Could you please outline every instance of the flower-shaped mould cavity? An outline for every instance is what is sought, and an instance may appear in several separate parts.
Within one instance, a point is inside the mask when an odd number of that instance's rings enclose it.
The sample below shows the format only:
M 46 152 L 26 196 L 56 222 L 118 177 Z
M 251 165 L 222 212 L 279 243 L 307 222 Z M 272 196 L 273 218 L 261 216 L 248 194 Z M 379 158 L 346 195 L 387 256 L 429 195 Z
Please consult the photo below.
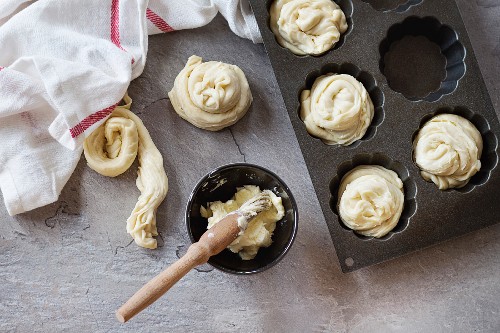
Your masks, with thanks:
M 457 106 L 455 107 L 441 107 L 434 112 L 423 117 L 418 128 L 412 135 L 412 144 L 420 129 L 432 118 L 440 114 L 454 114 L 462 117 L 470 121 L 478 130 L 481 134 L 483 142 L 483 151 L 480 159 L 481 163 L 481 168 L 470 180 L 463 188 L 452 188 L 445 191 L 458 191 L 464 193 L 469 193 L 477 186 L 483 185 L 489 180 L 491 173 L 498 164 L 498 156 L 497 152 L 498 142 L 498 138 L 491 129 L 487 120 L 481 115 L 473 112 L 467 108 L 462 106 Z M 419 168 L 415 162 L 414 156 L 412 151 L 412 157 L 415 167 Z M 431 183 L 434 187 L 436 186 L 432 183 Z
M 387 12 L 391 11 L 401 13 L 407 11 L 411 7 L 421 4 L 423 0 L 362 0 L 362 1 L 371 5 L 374 9 L 378 11 Z
M 357 155 L 352 159 L 344 162 L 340 164 L 337 170 L 337 174 L 332 179 L 329 186 L 330 192 L 330 209 L 337 215 L 340 226 L 347 232 L 352 232 L 358 237 L 364 240 L 373 240 L 384 241 L 390 239 L 394 234 L 402 232 L 406 229 L 410 222 L 411 217 L 415 214 L 417 207 L 417 203 L 416 199 L 417 189 L 415 181 L 411 178 L 408 170 L 405 166 L 398 162 L 394 161 L 384 154 L 380 153 L 363 153 Z M 342 178 L 351 170 L 360 165 L 378 165 L 384 167 L 397 173 L 403 183 L 404 197 L 404 204 L 403 211 L 397 225 L 386 235 L 380 238 L 367 237 L 359 234 L 345 226 L 340 217 L 338 210 L 339 194 L 338 192 Z
M 348 27 L 347 31 L 341 35 L 339 40 L 334 47 L 324 53 L 317 55 L 294 55 L 297 57 L 305 57 L 307 56 L 320 57 L 325 55 L 332 51 L 339 49 L 345 42 L 347 37 L 353 29 L 353 21 L 352 17 L 353 11 L 353 5 L 352 0 L 331 0 L 334 2 L 341 8 L 344 13 Z M 275 0 L 267 0 L 267 13 L 268 11 L 267 24 L 268 28 L 273 34 L 270 24 L 270 8 L 272 4 Z M 286 49 L 285 47 L 281 46 L 275 38 L 277 45 L 284 49 Z
M 298 97 L 299 105 L 297 111 L 300 119 L 300 98 L 301 92 L 305 89 L 310 89 L 318 77 L 329 73 L 342 74 L 346 74 L 350 75 L 363 84 L 369 95 L 374 106 L 374 116 L 371 123 L 363 137 L 347 147 L 348 148 L 355 148 L 363 141 L 367 141 L 373 138 L 377 132 L 377 128 L 383 121 L 385 116 L 384 107 L 384 95 L 381 89 L 379 88 L 375 79 L 370 73 L 363 71 L 355 65 L 350 63 L 336 64 L 332 62 L 321 67 L 321 69 L 311 72 L 306 76 L 305 83 L 298 91 Z M 305 125 L 303 129 L 307 131 Z
M 443 95 L 452 93 L 457 88 L 459 80 L 464 76 L 466 70 L 465 61 L 466 50 L 459 40 L 456 32 L 451 27 L 441 24 L 435 17 L 421 17 L 412 16 L 407 18 L 402 22 L 394 25 L 389 29 L 386 37 L 379 46 L 380 56 L 379 66 L 382 73 L 386 76 L 389 86 L 394 90 L 402 94 L 408 99 L 414 101 L 424 100 L 430 102 L 438 101 Z

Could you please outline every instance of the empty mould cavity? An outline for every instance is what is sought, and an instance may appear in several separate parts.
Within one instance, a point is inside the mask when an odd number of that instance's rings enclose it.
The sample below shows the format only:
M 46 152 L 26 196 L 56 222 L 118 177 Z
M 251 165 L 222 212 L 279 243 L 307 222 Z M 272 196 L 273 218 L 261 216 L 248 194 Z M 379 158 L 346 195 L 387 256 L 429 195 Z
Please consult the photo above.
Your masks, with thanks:
M 330 207 L 333 213 L 337 215 L 339 225 L 347 232 L 352 232 L 358 237 L 363 240 L 380 240 L 384 241 L 389 239 L 395 234 L 402 232 L 408 227 L 411 217 L 415 214 L 417 207 L 416 199 L 417 189 L 415 181 L 410 176 L 408 169 L 400 163 L 391 159 L 387 156 L 381 153 L 364 153 L 356 155 L 353 159 L 341 163 L 337 169 L 337 173 L 330 182 Z M 361 165 L 370 165 L 381 166 L 396 173 L 403 183 L 404 201 L 402 213 L 396 226 L 384 236 L 380 238 L 368 237 L 359 234 L 347 227 L 342 221 L 340 217 L 338 208 L 339 200 L 339 189 L 343 178 L 348 172 Z
M 325 0 L 267 0 L 267 9 L 268 15 L 267 19 L 268 27 L 274 35 L 276 43 L 284 49 L 287 49 L 298 57 L 301 57 L 310 55 L 315 57 L 324 55 L 333 50 L 336 50 L 342 47 L 346 40 L 346 38 L 352 30 L 353 24 L 352 16 L 353 12 L 353 5 L 352 0 L 327 0 L 334 2 L 341 9 L 344 14 L 347 27 L 345 31 L 341 33 L 338 40 L 334 46 L 316 54 L 306 54 L 302 51 L 298 50 L 294 47 L 286 47 L 282 40 L 277 24 L 277 20 L 271 13 L 273 3 L 278 2 L 285 4 L 292 2 L 297 2 L 296 10 L 290 13 L 290 7 L 285 11 L 281 11 L 281 15 L 273 15 L 279 17 L 283 17 L 287 25 L 300 26 L 306 29 L 312 29 L 308 38 L 308 32 L 300 30 L 290 34 L 291 38 L 299 38 L 306 37 L 311 40 L 309 44 L 314 40 L 321 42 L 330 38 L 323 36 L 316 30 L 320 28 L 324 29 L 325 25 L 319 18 L 321 9 L 326 7 L 317 2 Z M 299 13 L 308 13 L 307 17 L 300 18 Z M 316 3 L 312 9 L 308 10 L 309 4 Z M 337 21 L 337 13 L 332 17 Z M 319 17 L 311 17 L 312 13 Z
M 458 35 L 451 27 L 441 24 L 436 18 L 430 17 L 423 18 L 412 16 L 400 23 L 394 25 L 390 28 L 386 37 L 380 45 L 380 70 L 386 76 L 389 86 L 394 90 L 402 94 L 408 99 L 414 101 L 424 100 L 430 102 L 438 101 L 443 95 L 452 93 L 458 87 L 458 81 L 464 76 L 466 68 L 464 61 L 466 53 L 465 49 L 458 39 Z
M 375 10 L 385 12 L 392 11 L 400 13 L 404 12 L 413 6 L 419 5 L 424 0 L 361 0 L 371 5 Z
M 358 146 L 360 142 L 369 140 L 373 138 L 377 131 L 377 127 L 383 122 L 384 116 L 384 95 L 381 89 L 379 88 L 375 79 L 371 74 L 362 70 L 355 65 L 349 63 L 337 64 L 330 63 L 325 65 L 319 70 L 313 71 L 306 76 L 305 83 L 298 91 L 298 98 L 299 104 L 298 111 L 299 117 L 304 122 L 304 117 L 301 116 L 301 102 L 304 97 L 303 92 L 310 90 L 317 79 L 321 76 L 331 74 L 346 74 L 353 77 L 364 86 L 373 104 L 373 117 L 364 134 L 360 139 L 347 146 L 353 148 Z M 347 83 L 344 88 L 339 88 L 343 85 L 333 82 L 328 85 L 337 85 L 331 89 L 327 88 L 324 91 L 328 90 L 327 94 L 332 91 L 337 94 L 330 96 L 325 96 L 327 102 L 323 101 L 327 112 L 329 107 L 332 114 L 334 108 L 339 108 L 346 105 L 350 107 L 356 105 L 356 96 L 347 88 L 353 86 Z M 324 138 L 308 133 L 312 136 L 326 144 L 333 144 Z M 334 107 L 333 105 L 338 98 L 338 106 L 336 102 Z M 305 123 L 303 129 L 307 131 Z M 341 91 L 345 89 L 350 91 Z M 329 99 L 327 98 L 331 98 L 331 104 Z M 313 95 L 311 92 L 311 99 Z
M 441 114 L 452 114 L 460 116 L 470 121 L 477 129 L 481 135 L 483 143 L 483 150 L 480 158 L 481 166 L 478 172 L 472 176 L 467 184 L 460 188 L 453 188 L 448 191 L 457 191 L 463 193 L 469 193 L 477 186 L 485 184 L 489 179 L 492 172 L 498 163 L 498 156 L 497 152 L 498 144 L 498 139 L 494 132 L 492 131 L 488 122 L 482 115 L 473 112 L 467 108 L 462 106 L 455 107 L 442 107 L 430 114 L 425 115 L 421 120 L 419 128 L 413 133 L 412 140 L 413 143 L 421 128 L 430 120 L 434 117 Z M 419 168 L 415 161 L 415 157 L 412 153 L 415 167 Z M 430 183 L 429 185 L 434 187 L 438 190 L 434 184 Z

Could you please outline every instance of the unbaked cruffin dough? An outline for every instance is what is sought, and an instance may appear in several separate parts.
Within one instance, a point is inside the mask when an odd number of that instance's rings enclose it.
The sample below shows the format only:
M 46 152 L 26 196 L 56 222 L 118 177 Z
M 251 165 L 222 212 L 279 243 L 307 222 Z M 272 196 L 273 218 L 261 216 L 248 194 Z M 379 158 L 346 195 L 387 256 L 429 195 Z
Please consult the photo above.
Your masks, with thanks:
M 374 116 L 374 106 L 370 97 L 364 86 L 352 76 L 345 74 L 334 74 L 330 73 L 317 78 L 312 86 L 311 90 L 303 90 L 300 97 L 301 103 L 300 116 L 310 134 L 321 139 L 324 143 L 332 145 L 337 144 L 347 146 L 360 139 L 364 136 Z
M 234 124 L 245 115 L 253 100 L 248 82 L 242 70 L 237 66 L 215 61 L 203 62 L 201 57 L 193 55 L 188 60 L 186 65 L 176 78 L 172 89 L 168 94 L 175 111 L 185 120 L 202 129 L 213 131 L 217 131 Z
M 124 98 L 125 105 L 116 107 L 106 122 L 89 135 L 84 141 L 84 152 L 88 165 L 97 172 L 106 176 L 115 177 L 126 171 L 131 165 L 137 155 L 139 160 L 138 176 L 136 184 L 141 193 L 131 215 L 128 219 L 126 229 L 139 246 L 152 249 L 157 248 L 157 241 L 152 237 L 158 235 L 156 224 L 156 210 L 166 196 L 168 189 L 168 179 L 163 166 L 163 160 L 161 154 L 156 147 L 140 118 L 130 111 L 132 101 L 127 94 Z
M 275 0 L 270 7 L 270 26 L 279 44 L 298 55 L 318 55 L 323 53 L 334 47 L 339 40 L 341 35 L 347 31 L 348 27 L 346 20 L 345 14 L 335 2 L 331 0 Z
M 459 188 L 464 186 L 469 182 L 470 178 L 480 170 L 481 166 L 481 157 L 483 146 L 483 141 L 480 133 L 470 121 L 460 116 L 449 114 L 442 114 L 434 117 L 425 124 L 419 131 L 413 142 L 413 150 L 415 163 L 421 170 L 421 175 L 425 180 L 434 182 L 440 190 L 445 190 L 449 188 Z
M 276 226 L 276 222 L 282 219 L 285 213 L 281 198 L 270 191 L 268 191 L 271 197 L 272 203 L 271 209 L 261 212 L 249 222 L 246 230 L 235 239 L 228 247 L 229 250 L 240 255 L 243 260 L 251 260 L 256 256 L 260 247 L 269 247 L 272 243 L 272 236 Z M 208 224 L 207 229 L 209 229 L 228 214 L 239 209 L 245 202 L 262 192 L 258 186 L 252 185 L 247 185 L 238 188 L 233 198 L 226 202 L 217 201 L 209 203 L 207 208 L 201 207 L 200 212 L 202 216 L 208 219 Z
M 382 237 L 392 230 L 397 224 L 403 210 L 404 202 L 403 183 L 396 173 L 381 166 L 373 165 L 362 165 L 355 168 L 349 172 L 342 178 L 338 194 L 339 198 L 338 208 L 341 220 L 346 226 L 360 234 L 366 236 L 378 238 Z

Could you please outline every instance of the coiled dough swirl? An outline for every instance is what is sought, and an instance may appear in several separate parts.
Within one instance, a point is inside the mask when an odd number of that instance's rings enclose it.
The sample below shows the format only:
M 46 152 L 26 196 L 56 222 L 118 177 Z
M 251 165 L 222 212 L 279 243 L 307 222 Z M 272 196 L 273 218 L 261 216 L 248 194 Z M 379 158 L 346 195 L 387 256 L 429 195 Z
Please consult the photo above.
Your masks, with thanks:
M 348 27 L 346 20 L 345 14 L 335 2 L 331 0 L 275 0 L 270 8 L 270 26 L 280 45 L 289 49 L 294 53 L 300 55 L 319 55 L 329 50 L 339 41 L 341 34 L 347 31 Z
M 346 146 L 349 145 L 363 137 L 373 118 L 374 114 L 374 106 L 370 97 L 363 85 L 352 76 L 345 74 L 327 74 L 317 78 L 312 86 L 311 90 L 303 90 L 301 94 L 301 105 L 300 116 L 310 134 L 321 139 L 325 144 L 338 144 Z
M 413 142 L 414 156 L 415 162 L 421 170 L 421 175 L 425 180 L 434 182 L 440 190 L 445 190 L 449 188 L 459 188 L 464 186 L 469 182 L 470 178 L 480 170 L 481 166 L 480 158 L 482 153 L 483 145 L 481 134 L 473 124 L 463 117 L 451 114 L 442 114 L 434 117 L 430 120 L 421 128 Z
M 211 61 L 203 63 L 201 57 L 193 55 L 189 58 L 185 67 L 178 75 L 175 80 L 173 89 L 168 94 L 175 111 L 185 120 L 200 128 L 212 131 L 217 131 L 233 124 L 243 117 L 249 108 L 252 101 L 252 97 L 248 82 L 242 70 L 237 66 L 219 62 Z
M 341 220 L 346 226 L 360 234 L 377 238 L 383 237 L 397 225 L 403 209 L 404 203 L 403 183 L 396 173 L 383 167 L 375 165 L 362 165 L 353 169 L 342 178 L 339 190 L 339 212 Z
M 152 237 L 158 235 L 156 224 L 156 210 L 166 196 L 168 189 L 168 179 L 163 166 L 163 158 L 150 137 L 149 133 L 140 119 L 129 110 L 132 102 L 131 98 L 125 95 L 124 100 L 126 104 L 115 108 L 107 121 L 88 136 L 84 143 L 84 152 L 88 165 L 97 172 L 106 176 L 115 177 L 126 171 L 131 166 L 137 155 L 139 160 L 138 176 L 136 184 L 141 193 L 131 215 L 127 221 L 127 231 L 139 246 L 152 249 L 157 248 L 157 241 Z

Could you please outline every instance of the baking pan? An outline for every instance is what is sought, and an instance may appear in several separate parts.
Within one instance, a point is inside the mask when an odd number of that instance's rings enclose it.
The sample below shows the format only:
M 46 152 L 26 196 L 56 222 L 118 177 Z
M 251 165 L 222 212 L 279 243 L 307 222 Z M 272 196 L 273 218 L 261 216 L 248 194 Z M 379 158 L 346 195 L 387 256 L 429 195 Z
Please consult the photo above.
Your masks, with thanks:
M 499 222 L 500 174 L 498 165 L 498 140 L 500 125 L 483 80 L 465 27 L 455 1 L 449 0 L 336 0 L 346 15 L 349 27 L 335 48 L 320 56 L 298 56 L 278 44 L 269 26 L 269 10 L 272 0 L 250 0 L 279 86 L 330 232 L 342 270 L 347 272 L 394 258 L 434 244 Z M 299 116 L 299 94 L 305 88 L 310 88 L 315 78 L 329 72 L 350 74 L 362 82 L 369 93 L 376 109 L 374 119 L 364 138 L 350 146 L 330 146 L 309 135 Z M 458 114 L 470 120 L 482 134 L 484 144 L 481 169 L 464 188 L 440 191 L 435 185 L 424 180 L 412 158 L 412 139 L 420 127 L 433 115 L 444 112 Z M 400 221 L 394 230 L 381 239 L 363 237 L 346 228 L 339 219 L 336 207 L 339 182 L 345 173 L 360 164 L 378 164 L 396 171 L 405 184 L 405 206 Z

